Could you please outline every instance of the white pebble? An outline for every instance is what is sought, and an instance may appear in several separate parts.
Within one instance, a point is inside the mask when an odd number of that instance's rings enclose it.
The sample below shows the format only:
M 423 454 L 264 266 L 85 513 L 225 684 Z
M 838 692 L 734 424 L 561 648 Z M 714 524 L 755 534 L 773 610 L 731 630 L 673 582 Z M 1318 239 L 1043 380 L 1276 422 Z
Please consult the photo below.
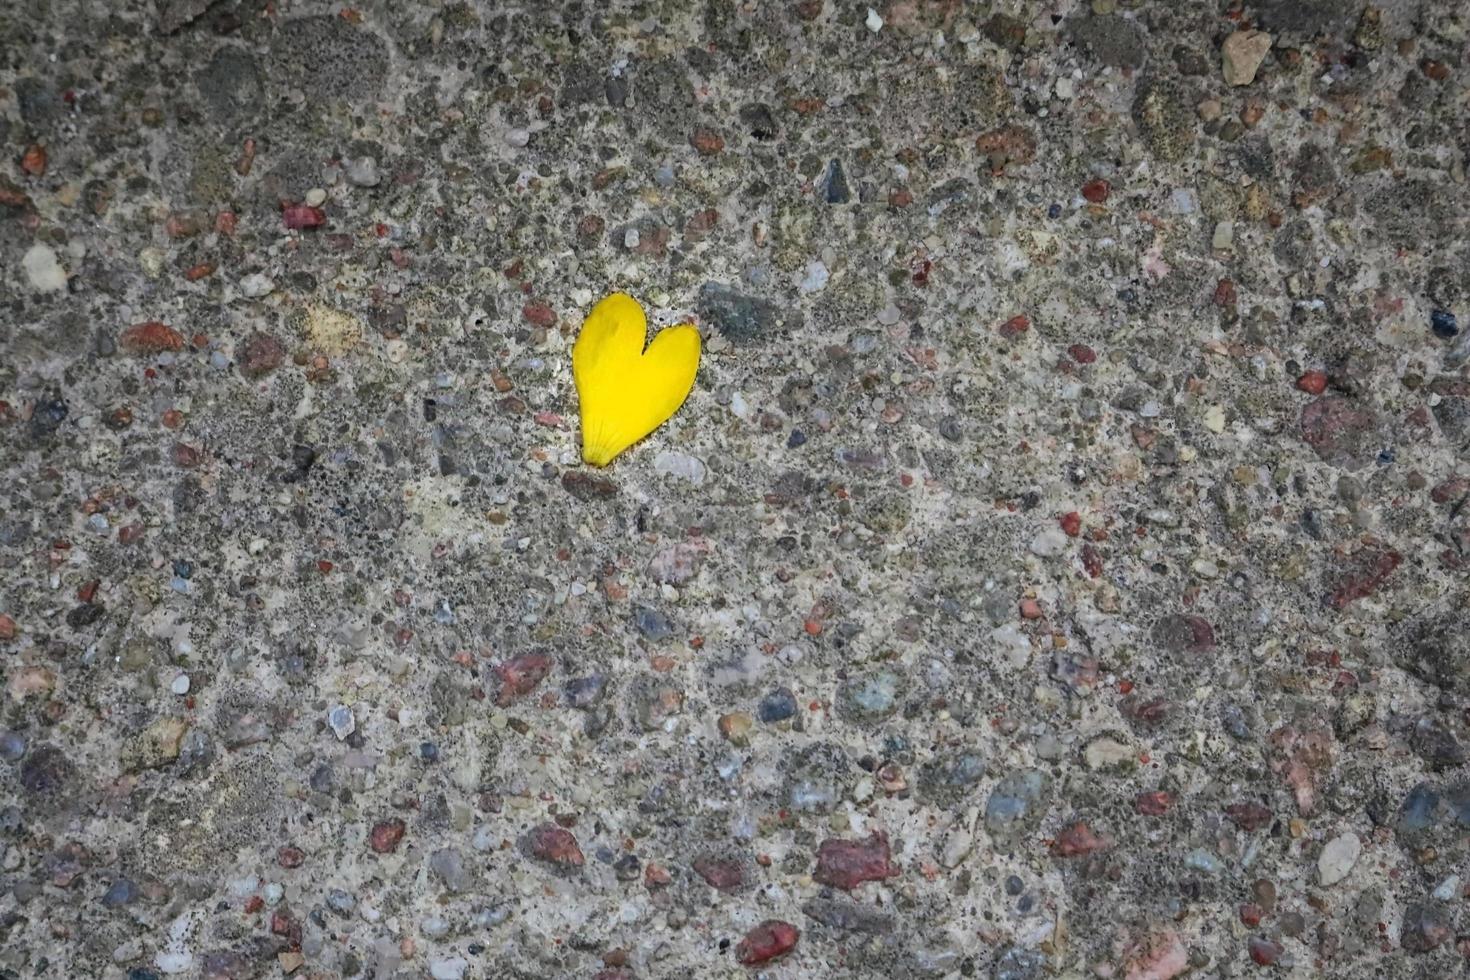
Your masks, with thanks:
M 172 682 L 169 689 L 176 695 L 185 695 L 189 692 L 191 685 L 191 680 L 188 674 L 180 673 Z
M 162 973 L 171 975 L 183 973 L 192 968 L 194 961 L 192 954 L 186 950 L 177 952 L 161 952 L 155 957 L 154 964 Z
M 1325 887 L 1335 884 L 1347 877 L 1358 860 L 1362 850 L 1361 841 L 1355 833 L 1349 831 L 1328 842 L 1324 847 L 1318 859 L 1318 868 L 1320 884 Z
M 654 465 L 655 471 L 663 475 L 676 477 L 686 480 L 694 486 L 700 486 L 704 483 L 707 470 L 702 460 L 688 454 L 664 451 L 655 456 Z
M 1059 528 L 1049 528 L 1043 530 L 1036 535 L 1031 542 L 1030 549 L 1033 554 L 1042 557 L 1054 557 L 1063 553 L 1067 545 L 1067 535 Z
M 523 128 L 514 128 L 506 132 L 505 136 L 505 140 L 508 145 L 518 148 L 522 148 L 528 145 L 530 137 L 529 131 Z
M 430 976 L 435 980 L 461 980 L 468 968 L 468 961 L 458 956 L 430 961 Z
M 318 188 L 309 189 L 305 196 L 305 202 L 308 206 L 317 207 L 324 203 L 327 197 L 327 193 L 324 189 Z
M 248 298 L 259 298 L 270 294 L 275 288 L 275 283 L 267 276 L 262 273 L 252 273 L 241 280 L 240 286 L 242 294 Z
M 33 288 L 42 292 L 52 292 L 64 289 L 66 284 L 66 273 L 59 263 L 55 252 L 43 243 L 35 243 L 25 254 L 22 260 L 22 266 Z
M 883 27 L 885 23 L 884 19 L 875 9 L 870 7 L 867 12 L 865 23 L 868 29 L 874 33 L 878 33 Z
M 827 284 L 830 277 L 829 271 L 825 264 L 818 260 L 814 260 L 807 265 L 804 277 L 798 286 L 801 293 L 812 293 L 823 289 Z

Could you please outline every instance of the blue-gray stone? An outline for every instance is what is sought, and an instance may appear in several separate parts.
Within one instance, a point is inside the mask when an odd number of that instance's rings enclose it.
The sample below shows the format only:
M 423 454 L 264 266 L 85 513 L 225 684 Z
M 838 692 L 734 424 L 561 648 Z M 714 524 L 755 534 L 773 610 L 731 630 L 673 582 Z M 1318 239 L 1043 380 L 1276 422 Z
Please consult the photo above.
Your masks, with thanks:
M 11 731 L 0 732 L 0 759 L 9 762 L 17 761 L 24 755 L 26 747 L 26 740 L 20 733 Z
M 781 688 L 769 694 L 759 703 L 757 715 L 762 723 L 774 723 L 788 719 L 794 716 L 797 711 L 797 704 L 794 695 L 789 689 Z
M 1428 829 L 1434 822 L 1434 813 L 1440 801 L 1439 795 L 1433 791 L 1427 783 L 1421 783 L 1411 790 L 1401 808 L 1398 824 L 1399 830 L 1412 832 Z
M 632 614 L 633 622 L 638 631 L 646 637 L 655 640 L 664 640 L 673 637 L 675 633 L 673 626 L 668 618 L 663 613 L 645 606 L 634 606 Z
M 899 695 L 903 688 L 903 678 L 893 670 L 881 669 L 868 675 L 850 680 L 844 684 L 839 692 L 838 703 L 839 712 L 857 721 L 876 721 L 888 717 L 897 709 Z
M 1049 777 L 1039 770 L 1022 770 L 1010 774 L 1002 779 L 988 798 L 985 809 L 985 822 L 988 833 L 996 837 L 1007 837 L 1035 824 L 1040 818 L 1044 809 L 1041 804 L 1049 786 Z
M 128 905 L 138 897 L 140 890 L 130 879 L 119 877 L 114 880 L 99 900 L 104 907 L 114 908 Z
M 601 674 L 595 674 L 571 679 L 564 684 L 564 695 L 568 704 L 575 708 L 584 709 L 592 707 L 602 700 L 607 684 L 607 677 Z

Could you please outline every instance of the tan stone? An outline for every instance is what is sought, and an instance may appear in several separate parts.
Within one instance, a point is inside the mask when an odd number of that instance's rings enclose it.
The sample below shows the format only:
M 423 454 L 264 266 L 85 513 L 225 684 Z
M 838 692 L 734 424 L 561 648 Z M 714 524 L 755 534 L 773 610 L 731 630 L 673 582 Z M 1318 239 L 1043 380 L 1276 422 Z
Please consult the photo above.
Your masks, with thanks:
M 1259 67 L 1272 45 L 1272 36 L 1261 31 L 1236 31 L 1227 38 L 1222 45 L 1222 67 L 1225 80 L 1233 86 L 1244 86 L 1252 83 Z

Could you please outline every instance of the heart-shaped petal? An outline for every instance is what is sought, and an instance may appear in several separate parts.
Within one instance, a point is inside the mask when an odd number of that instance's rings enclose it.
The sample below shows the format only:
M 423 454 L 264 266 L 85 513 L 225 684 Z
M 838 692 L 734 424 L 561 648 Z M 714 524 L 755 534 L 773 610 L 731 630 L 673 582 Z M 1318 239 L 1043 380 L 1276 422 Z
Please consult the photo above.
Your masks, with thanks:
M 584 460 L 595 467 L 605 466 L 622 451 L 651 433 L 677 410 L 692 390 L 702 345 L 697 328 L 688 323 L 664 329 L 644 348 L 647 326 L 644 312 L 635 299 L 623 293 L 613 293 L 601 300 L 586 317 L 573 350 L 573 371 L 579 399 Z

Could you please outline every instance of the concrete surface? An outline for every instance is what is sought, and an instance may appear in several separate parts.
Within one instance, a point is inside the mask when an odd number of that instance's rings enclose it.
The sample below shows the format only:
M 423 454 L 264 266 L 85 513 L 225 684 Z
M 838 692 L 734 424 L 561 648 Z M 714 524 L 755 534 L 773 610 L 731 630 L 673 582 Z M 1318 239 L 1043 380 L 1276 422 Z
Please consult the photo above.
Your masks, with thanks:
M 1446 977 L 1465 971 L 1470 677 L 1470 460 L 1467 7 L 1452 0 L 1166 3 L 754 2 L 395 2 L 10 0 L 0 18 L 0 977 L 899 978 Z M 637 295 L 659 325 L 694 317 L 707 343 L 694 395 L 672 421 L 602 472 L 580 466 L 569 344 L 591 303 L 614 288 Z

